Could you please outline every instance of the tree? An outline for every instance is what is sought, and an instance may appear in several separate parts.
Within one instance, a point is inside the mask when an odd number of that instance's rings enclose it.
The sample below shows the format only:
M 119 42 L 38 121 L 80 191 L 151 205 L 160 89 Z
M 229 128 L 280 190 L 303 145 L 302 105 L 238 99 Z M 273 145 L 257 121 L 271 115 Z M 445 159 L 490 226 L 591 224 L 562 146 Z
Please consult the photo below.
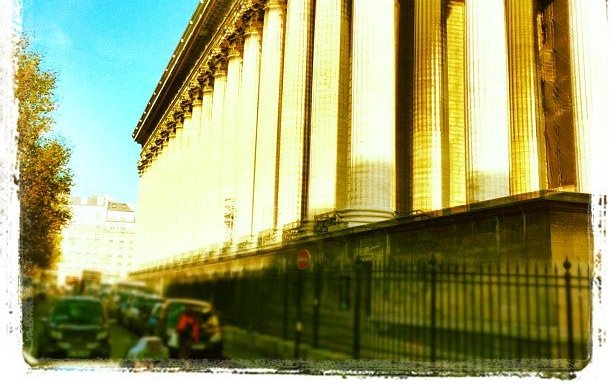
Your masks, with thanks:
M 18 66 L 15 76 L 16 87 L 15 94 L 18 101 L 17 143 L 19 174 L 20 227 L 19 246 L 19 256 L 21 272 L 27 274 L 54 266 L 60 253 L 61 230 L 71 217 L 69 199 L 71 188 L 73 184 L 73 174 L 68 164 L 70 159 L 71 151 L 59 136 L 53 134 L 54 121 L 52 115 L 57 106 L 53 93 L 56 85 L 56 74 L 42 69 L 42 56 L 30 48 L 27 39 L 23 39 L 18 45 L 16 54 Z

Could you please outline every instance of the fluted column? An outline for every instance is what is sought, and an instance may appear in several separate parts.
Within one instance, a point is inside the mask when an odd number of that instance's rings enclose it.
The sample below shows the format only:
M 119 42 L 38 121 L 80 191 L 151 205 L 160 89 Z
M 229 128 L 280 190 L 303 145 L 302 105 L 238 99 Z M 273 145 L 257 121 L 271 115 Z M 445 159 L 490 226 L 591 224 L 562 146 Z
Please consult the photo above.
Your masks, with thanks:
M 349 172 L 348 208 L 346 218 L 350 225 L 377 221 L 391 218 L 395 209 L 395 116 L 396 38 L 396 0 L 383 0 L 374 2 L 369 0 L 353 0 L 352 71 L 351 146 Z
M 137 222 L 136 226 L 142 226 L 144 234 L 141 250 L 145 264 L 153 261 L 154 252 L 152 250 L 154 234 L 154 226 L 157 203 L 155 197 L 159 193 L 156 187 L 156 169 L 158 166 L 155 160 L 158 147 L 152 154 L 149 159 L 149 163 L 145 171 L 145 177 L 143 185 L 143 190 L 145 194 L 145 198 L 144 209 L 146 210 L 145 217 L 141 218 L 139 214 L 136 218 Z
M 154 157 L 155 149 L 151 149 L 152 153 L 147 155 L 147 163 L 143 171 L 139 186 L 142 191 L 142 201 L 139 200 L 136 215 L 136 225 L 137 231 L 141 232 L 142 234 L 138 247 L 139 258 L 142 263 L 150 262 L 153 255 L 150 248 L 154 234 L 152 223 L 155 219 L 154 215 L 155 211 L 155 204 L 154 197 L 156 193 L 154 181 L 154 166 L 155 168 Z
M 221 165 L 222 172 L 221 176 L 222 184 L 222 190 L 226 220 L 224 241 L 233 241 L 233 213 L 235 209 L 235 174 L 236 138 L 238 118 L 239 111 L 238 107 L 242 68 L 242 41 L 235 40 L 231 42 L 228 54 L 228 62 L 226 92 L 225 96 L 222 141 L 222 151 L 223 159 Z
M 136 219 L 135 237 L 134 246 L 134 264 L 139 269 L 141 269 L 146 253 L 145 247 L 147 243 L 148 233 L 147 235 L 146 221 L 148 214 L 147 199 L 147 194 L 149 191 L 147 183 L 147 179 L 150 174 L 149 169 L 149 165 L 140 163 L 138 167 L 138 172 L 139 176 L 138 183 Z M 142 154 L 141 156 L 141 163 L 142 161 Z
M 202 107 L 202 91 L 200 87 L 193 84 L 190 89 L 190 93 L 192 105 L 191 115 L 192 125 L 192 133 L 190 139 L 189 167 L 188 176 L 187 190 L 189 194 L 189 202 L 187 206 L 188 210 L 187 213 L 189 218 L 187 226 L 188 234 L 188 250 L 195 250 L 199 248 L 198 240 L 199 234 L 199 230 L 203 225 L 204 215 L 199 212 L 198 208 L 203 197 L 198 173 L 202 172 L 201 164 L 199 158 L 202 149 L 202 127 L 201 123 Z
M 447 154 L 448 158 L 448 206 L 464 205 L 466 201 L 466 150 L 465 83 L 465 5 L 464 0 L 449 0 L 446 16 L 446 72 L 447 76 L 446 83 L 447 96 L 448 146 Z
M 504 0 L 470 0 L 466 2 L 467 54 L 467 114 L 468 118 L 467 137 L 468 147 L 467 188 L 468 202 L 482 201 L 508 195 L 509 191 L 509 127 L 508 104 L 508 70 L 505 31 Z
M 165 200 L 167 192 L 168 186 L 166 167 L 168 155 L 168 143 L 167 138 L 162 138 L 159 143 L 159 151 L 156 162 L 157 163 L 155 179 L 155 185 L 158 186 L 156 195 L 157 203 L 155 213 L 155 221 L 160 225 L 154 228 L 153 251 L 156 260 L 160 260 L 165 252 L 165 245 L 163 243 L 164 237 L 163 232 L 167 230 L 167 222 L 163 221 L 164 206 L 166 202 Z
M 331 0 L 316 2 L 313 59 L 312 97 L 308 199 L 308 220 L 314 220 L 314 215 L 337 209 L 343 209 L 346 205 L 347 175 L 347 159 L 349 104 L 349 75 L 350 67 L 349 54 L 350 24 L 347 0 Z
M 160 197 L 162 190 L 159 180 L 159 176 L 161 167 L 161 162 L 160 160 L 162 148 L 161 140 L 157 140 L 156 143 L 157 150 L 153 154 L 151 160 L 151 166 L 149 170 L 151 174 L 150 178 L 150 189 L 151 193 L 150 200 L 155 203 L 148 204 L 151 208 L 149 217 L 146 223 L 148 227 L 147 234 L 149 235 L 147 239 L 149 242 L 146 247 L 148 254 L 152 261 L 157 260 L 157 253 L 159 249 L 157 247 L 157 229 L 163 224 L 157 220 L 159 220 L 159 212 Z M 153 222 L 157 223 L 157 226 L 152 225 Z
M 599 146 L 596 142 L 605 136 L 603 132 L 610 127 L 605 125 L 606 117 L 610 110 L 609 100 L 606 99 L 606 80 L 609 69 L 607 59 L 610 53 L 606 52 L 606 40 L 609 36 L 606 15 L 606 1 L 602 0 L 580 1 L 568 0 L 569 21 L 570 55 L 573 101 L 577 188 L 579 192 L 592 193 L 594 185 L 598 185 L 602 182 L 593 174 L 593 151 L 598 151 Z
M 269 0 L 265 7 L 262 41 L 258 122 L 257 121 L 258 130 L 256 147 L 253 225 L 253 233 L 257 235 L 260 231 L 272 229 L 276 226 L 276 200 L 279 122 L 279 117 L 282 83 L 283 45 L 285 10 L 285 0 Z
M 543 111 L 540 104 L 541 96 L 536 68 L 537 61 L 536 56 L 535 12 L 533 0 L 514 0 L 506 2 L 507 37 L 508 44 L 510 100 L 510 129 L 511 135 L 510 194 L 516 194 L 539 190 L 545 188 L 546 182 L 545 149 Z
M 191 160 L 193 133 L 194 135 L 194 126 L 192 117 L 191 100 L 184 99 L 181 104 L 183 116 L 183 125 L 179 152 L 175 170 L 179 176 L 179 181 L 178 185 L 179 195 L 175 197 L 179 223 L 175 229 L 177 231 L 178 251 L 182 253 L 190 251 L 190 232 L 193 225 L 190 214 L 193 189 L 190 184 L 191 174 Z
M 220 217 L 219 208 L 214 207 L 216 201 L 214 196 L 218 196 L 218 178 L 220 137 L 219 136 L 220 131 L 216 131 L 212 123 L 213 99 L 213 93 L 212 80 L 208 75 L 203 79 L 202 86 L 202 96 L 200 122 L 200 136 L 196 161 L 197 166 L 194 175 L 197 179 L 196 183 L 198 192 L 198 197 L 195 210 L 198 217 L 198 223 L 200 223 L 196 229 L 196 233 L 197 241 L 196 246 L 199 248 L 207 247 L 216 243 L 213 234 L 216 230 L 213 218 Z M 217 222 L 216 227 L 219 228 L 222 224 Z M 222 83 L 218 86 L 223 87 Z
M 161 185 L 160 204 L 158 215 L 159 215 L 158 222 L 162 224 L 158 231 L 156 241 L 159 250 L 158 252 L 160 260 L 168 257 L 175 239 L 171 238 L 174 232 L 170 230 L 175 224 L 174 220 L 168 216 L 168 206 L 171 201 L 171 196 L 174 192 L 174 188 L 176 181 L 174 177 L 175 173 L 171 171 L 174 154 L 175 136 L 175 129 L 174 124 L 170 128 L 164 140 L 163 149 L 161 154 L 162 166 L 160 170 L 159 181 Z
M 310 96 L 311 58 L 312 52 L 311 39 L 313 2 L 308 0 L 289 0 L 287 7 L 287 28 L 285 38 L 285 49 L 283 73 L 282 103 L 280 145 L 278 199 L 278 217 L 277 221 L 280 228 L 287 224 L 301 221 L 304 207 L 304 192 L 305 132 L 308 128 L 309 122 Z
M 235 236 L 238 241 L 251 235 L 252 226 L 255 159 L 259 87 L 259 79 L 261 48 L 261 24 L 258 14 L 253 14 L 249 20 L 245 32 L 244 49 L 239 103 L 240 117 L 237 132 L 236 140 L 235 189 L 236 193 L 235 228 Z
M 430 211 L 442 208 L 442 151 L 443 121 L 443 76 L 442 65 L 443 61 L 442 38 L 442 1 L 415 0 L 414 8 L 415 28 L 415 45 L 414 58 L 415 62 L 413 106 L 414 110 L 413 153 L 412 161 L 413 167 L 413 201 L 412 206 L 414 210 Z
M 158 255 L 161 260 L 168 256 L 167 254 L 172 242 L 165 237 L 169 236 L 169 231 L 174 222 L 167 217 L 168 205 L 174 182 L 171 178 L 170 164 L 171 162 L 172 148 L 171 146 L 175 144 L 174 140 L 175 134 L 173 122 L 163 139 L 163 149 L 161 155 L 161 165 L 160 172 L 158 176 L 158 180 L 161 188 L 160 199 L 160 204 L 158 212 L 158 222 L 162 224 L 157 231 L 156 243 L 159 250 Z
M 182 237 L 181 233 L 183 227 L 182 206 L 184 198 L 183 183 L 183 176 L 180 168 L 183 155 L 183 111 L 178 109 L 174 111 L 175 125 L 175 131 L 170 136 L 169 148 L 170 150 L 170 158 L 168 171 L 169 175 L 168 179 L 170 188 L 168 192 L 165 208 L 166 217 L 165 219 L 170 225 L 166 234 L 169 243 L 167 255 L 170 257 L 178 256 L 181 250 L 182 244 Z M 174 209 L 169 208 L 174 206 Z
M 210 213 L 206 216 L 210 218 L 208 226 L 210 229 L 210 234 L 209 241 L 211 245 L 221 244 L 224 240 L 224 203 L 222 189 L 221 167 L 225 158 L 223 155 L 223 136 L 224 118 L 226 115 L 224 111 L 227 80 L 227 63 L 224 59 L 215 63 L 214 74 L 214 81 L 211 131 L 209 137 L 211 145 L 217 145 L 211 149 L 211 182 L 212 186 L 209 192 L 209 203 L 206 208 Z

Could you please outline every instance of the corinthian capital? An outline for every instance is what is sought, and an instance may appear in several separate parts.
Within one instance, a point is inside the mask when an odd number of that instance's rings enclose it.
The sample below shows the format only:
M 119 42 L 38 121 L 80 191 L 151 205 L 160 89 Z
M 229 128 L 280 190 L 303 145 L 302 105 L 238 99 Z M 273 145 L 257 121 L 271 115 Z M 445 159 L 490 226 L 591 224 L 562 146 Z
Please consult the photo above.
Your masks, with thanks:
M 183 113 L 183 118 L 186 118 L 191 116 L 192 106 L 192 101 L 189 92 L 187 92 L 181 97 L 179 105 Z
M 182 125 L 184 117 L 184 111 L 181 105 L 178 105 L 173 108 L 172 112 L 172 116 L 174 119 L 175 124 L 178 128 L 178 125 Z
M 201 104 L 202 98 L 202 88 L 200 83 L 198 79 L 197 79 L 190 82 L 188 90 L 189 97 L 193 105 L 197 105 Z
M 198 81 L 202 90 L 202 93 L 209 93 L 213 92 L 213 90 L 214 78 L 212 73 L 209 69 L 205 71 L 201 72 L 199 76 L 198 77 Z
M 218 76 L 225 75 L 227 71 L 227 52 L 224 50 L 219 49 L 221 48 L 216 48 L 212 53 L 211 58 L 208 63 L 209 70 L 215 77 Z
M 242 35 L 235 34 L 230 38 L 229 43 L 228 58 L 230 59 L 234 57 L 239 56 L 242 54 L 243 46 L 243 39 Z
M 283 12 L 286 8 L 286 0 L 268 0 L 265 4 L 264 9 L 267 10 L 283 10 Z
M 217 60 L 212 63 L 212 67 L 213 71 L 215 77 L 223 75 L 226 75 L 227 71 L 227 60 Z
M 255 10 L 249 14 L 246 18 L 245 23 L 245 27 L 244 32 L 247 36 L 251 34 L 257 33 L 261 34 L 263 27 L 263 14 L 259 11 Z

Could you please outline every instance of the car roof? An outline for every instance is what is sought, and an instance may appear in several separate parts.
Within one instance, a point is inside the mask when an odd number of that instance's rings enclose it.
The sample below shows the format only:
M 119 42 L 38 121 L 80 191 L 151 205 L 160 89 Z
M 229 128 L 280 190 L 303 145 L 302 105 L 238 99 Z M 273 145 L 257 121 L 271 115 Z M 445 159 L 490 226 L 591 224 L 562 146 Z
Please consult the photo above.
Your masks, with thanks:
M 92 296 L 65 296 L 67 297 L 62 297 L 58 299 L 58 302 L 63 301 L 73 301 L 94 302 L 101 302 L 99 298 Z
M 212 304 L 206 301 L 198 300 L 194 299 L 180 298 L 168 298 L 165 300 L 165 304 L 171 304 L 176 303 L 190 305 L 197 306 L 201 306 L 205 307 L 212 308 Z

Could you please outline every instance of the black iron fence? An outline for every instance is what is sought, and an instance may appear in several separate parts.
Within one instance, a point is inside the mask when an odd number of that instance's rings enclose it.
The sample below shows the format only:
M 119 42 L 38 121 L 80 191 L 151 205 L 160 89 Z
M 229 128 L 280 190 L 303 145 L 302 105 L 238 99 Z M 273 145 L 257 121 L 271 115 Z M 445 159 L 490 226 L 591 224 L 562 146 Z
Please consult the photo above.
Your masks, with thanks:
M 225 323 L 265 334 L 274 335 L 295 341 L 297 358 L 299 343 L 307 343 L 314 347 L 342 352 L 354 358 L 435 363 L 450 362 L 481 364 L 487 361 L 536 362 L 540 369 L 578 370 L 584 367 L 590 358 L 592 325 L 591 272 L 589 267 L 574 265 L 568 260 L 559 266 L 549 261 L 526 262 L 522 261 L 482 262 L 473 263 L 440 261 L 433 258 L 410 262 L 397 258 L 393 261 L 380 262 L 361 260 L 343 265 L 316 264 L 307 271 L 290 270 L 282 272 L 270 270 L 202 283 L 196 291 L 213 302 Z

